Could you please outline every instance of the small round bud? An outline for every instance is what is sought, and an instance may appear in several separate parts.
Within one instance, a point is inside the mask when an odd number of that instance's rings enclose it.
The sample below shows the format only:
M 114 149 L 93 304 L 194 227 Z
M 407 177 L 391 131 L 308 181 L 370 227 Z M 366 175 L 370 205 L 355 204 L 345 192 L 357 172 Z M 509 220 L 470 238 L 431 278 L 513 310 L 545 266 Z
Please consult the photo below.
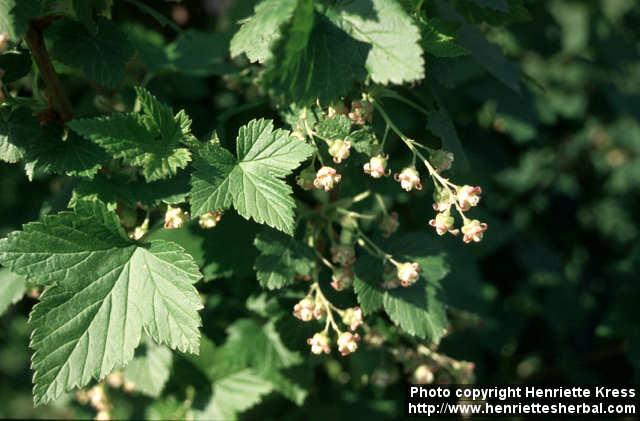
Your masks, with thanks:
M 328 335 L 324 332 L 319 332 L 314 334 L 312 338 L 307 339 L 307 343 L 311 346 L 311 352 L 314 354 L 319 355 L 323 353 L 330 354 L 330 341 Z
M 399 225 L 399 218 L 397 212 L 392 212 L 389 214 L 384 216 L 381 222 L 380 229 L 381 227 L 383 237 L 389 237 L 398 229 Z
M 189 218 L 188 213 L 181 211 L 183 210 L 179 207 L 174 208 L 169 205 L 165 214 L 165 220 L 164 227 L 168 229 L 175 229 L 183 227 Z
M 296 179 L 297 184 L 304 190 L 311 190 L 315 187 L 314 182 L 316 176 L 316 172 L 312 164 L 302 170 L 299 174 Z
M 316 174 L 313 184 L 318 189 L 322 189 L 326 191 L 330 191 L 336 184 L 340 182 L 341 176 L 334 168 L 325 166 L 320 168 Z
M 454 156 L 453 153 L 443 150 L 435 150 L 430 155 L 430 162 L 435 168 L 437 170 L 441 172 L 450 169 L 454 160 Z
M 413 167 L 408 167 L 403 169 L 400 173 L 395 175 L 395 180 L 398 181 L 403 189 L 408 192 L 414 189 L 421 190 L 422 188 L 420 177 L 418 171 Z
M 388 156 L 384 155 L 378 155 L 370 158 L 369 162 L 365 163 L 363 167 L 364 172 L 369 175 L 373 178 L 380 178 L 384 176 L 388 176 L 391 172 L 388 172 L 386 168 Z
M 466 220 L 461 230 L 463 234 L 463 241 L 466 243 L 475 242 L 479 242 L 482 240 L 484 232 L 488 229 L 488 225 L 477 220 Z
M 334 270 L 332 278 L 331 286 L 337 291 L 341 291 L 351 286 L 353 282 L 353 275 L 350 269 L 346 267 L 341 267 L 343 268 L 338 268 Z
M 343 323 L 348 326 L 351 331 L 355 331 L 357 328 L 363 324 L 363 318 L 362 311 L 360 307 L 356 307 L 352 308 L 347 308 L 342 318 Z
M 333 162 L 337 164 L 341 163 L 342 161 L 347 159 L 350 155 L 351 141 L 342 140 L 338 139 L 331 142 L 329 149 L 329 153 L 333 158 Z
M 397 265 L 397 275 L 401 285 L 404 287 L 408 287 L 415 283 L 418 280 L 420 268 L 418 263 L 414 262 L 408 262 Z
M 427 365 L 423 364 L 416 368 L 413 374 L 413 381 L 417 384 L 431 384 L 434 379 L 434 375 L 430 368 Z
M 360 339 L 359 335 L 357 333 L 347 332 L 341 332 L 337 340 L 338 350 L 342 356 L 348 355 L 356 351 L 358 347 L 358 343 Z
M 479 203 L 482 190 L 480 187 L 473 187 L 468 185 L 464 185 L 458 189 L 457 196 L 457 200 L 462 211 L 466 211 L 475 206 Z
M 217 226 L 217 225 L 221 220 L 223 213 L 220 211 L 210 211 L 200 216 L 199 220 L 199 224 L 201 228 L 206 229 L 211 229 Z
M 314 318 L 315 302 L 310 297 L 306 297 L 294 305 L 293 312 L 294 316 L 299 319 L 303 321 L 310 321 Z
M 331 247 L 332 261 L 334 263 L 339 264 L 342 266 L 350 266 L 356 261 L 355 250 L 352 245 L 342 244 L 336 244 Z
M 361 125 L 372 122 L 373 112 L 373 106 L 370 102 L 365 100 L 359 101 L 353 101 L 351 105 L 351 110 L 348 114 L 348 118 L 356 124 Z

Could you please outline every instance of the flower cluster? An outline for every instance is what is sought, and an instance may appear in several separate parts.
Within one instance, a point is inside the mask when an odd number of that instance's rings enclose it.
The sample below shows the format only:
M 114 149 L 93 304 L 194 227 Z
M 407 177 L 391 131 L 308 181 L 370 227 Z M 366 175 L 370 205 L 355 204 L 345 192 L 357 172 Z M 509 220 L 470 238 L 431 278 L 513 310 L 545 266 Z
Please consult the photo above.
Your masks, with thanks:
M 364 322 L 362 310 L 358 307 L 350 308 L 343 310 L 336 307 L 328 301 L 321 291 L 317 283 L 314 283 L 311 287 L 307 296 L 294 305 L 293 312 L 294 316 L 303 321 L 321 320 L 326 319 L 325 327 L 322 331 L 315 333 L 312 337 L 307 340 L 312 353 L 318 355 L 323 353 L 330 354 L 331 347 L 330 330 L 336 333 L 337 338 L 336 342 L 338 350 L 343 357 L 356 351 L 360 340 L 360 336 L 356 331 Z M 347 330 L 341 330 L 335 317 L 340 315 L 340 320 Z
M 436 187 L 434 209 L 438 212 L 435 217 L 429 221 L 429 225 L 435 228 L 437 235 L 443 235 L 448 232 L 454 235 L 458 235 L 461 231 L 463 235 L 463 241 L 466 243 L 481 241 L 484 233 L 487 229 L 488 225 L 477 220 L 467 218 L 465 212 L 478 205 L 481 197 L 482 188 L 468 185 L 458 186 L 449 183 L 441 188 Z M 455 219 L 451 212 L 452 207 L 456 210 L 462 219 L 463 223 L 461 229 L 455 228 Z

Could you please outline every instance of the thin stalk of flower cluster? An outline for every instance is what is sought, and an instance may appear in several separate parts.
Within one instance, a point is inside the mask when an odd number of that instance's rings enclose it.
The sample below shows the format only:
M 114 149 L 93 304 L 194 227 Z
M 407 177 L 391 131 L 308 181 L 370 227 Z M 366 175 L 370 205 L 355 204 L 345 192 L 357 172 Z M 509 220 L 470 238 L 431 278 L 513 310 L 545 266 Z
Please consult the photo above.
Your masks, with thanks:
M 357 231 L 359 238 L 361 238 L 367 246 L 363 248 L 373 255 L 376 255 L 386 261 L 387 260 L 396 266 L 401 264 L 395 260 L 391 254 L 385 252 L 378 246 L 369 238 L 358 228 Z M 374 254 L 366 248 L 369 247 L 373 248 Z M 360 244 L 361 246 L 364 244 Z
M 366 219 L 373 219 L 376 217 L 373 215 L 363 214 L 345 209 L 343 208 L 339 208 L 338 207 L 337 212 L 344 215 L 351 216 L 355 218 Z
M 331 326 L 338 334 L 342 333 L 338 326 L 333 317 L 333 311 L 336 311 L 341 317 L 344 312 L 333 305 L 324 295 L 321 291 L 318 283 L 314 282 L 311 286 L 309 292 L 310 296 L 314 291 L 316 295 L 316 302 L 320 302 L 324 306 L 326 314 L 327 319 L 324 330 L 327 334 Z

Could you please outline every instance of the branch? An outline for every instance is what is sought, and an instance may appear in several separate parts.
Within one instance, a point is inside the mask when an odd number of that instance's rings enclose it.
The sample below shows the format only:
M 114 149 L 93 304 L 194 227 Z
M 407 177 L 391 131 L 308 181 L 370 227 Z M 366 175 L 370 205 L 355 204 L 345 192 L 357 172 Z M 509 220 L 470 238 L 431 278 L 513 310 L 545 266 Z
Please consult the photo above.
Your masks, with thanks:
M 73 113 L 71 105 L 65 93 L 61 83 L 55 71 L 44 42 L 43 31 L 51 22 L 53 18 L 42 18 L 44 19 L 32 20 L 30 23 L 25 38 L 26 42 L 31 52 L 35 62 L 45 83 L 45 89 L 50 105 L 57 113 L 63 122 L 70 121 L 73 117 Z

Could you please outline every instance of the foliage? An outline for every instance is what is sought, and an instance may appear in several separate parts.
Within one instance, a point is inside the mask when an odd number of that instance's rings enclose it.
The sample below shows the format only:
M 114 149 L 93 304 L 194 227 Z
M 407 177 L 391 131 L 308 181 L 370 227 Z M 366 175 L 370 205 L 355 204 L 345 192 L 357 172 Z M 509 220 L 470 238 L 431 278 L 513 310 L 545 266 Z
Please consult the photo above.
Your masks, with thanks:
M 638 205 L 640 137 L 639 9 L 632 1 L 418 0 L 259 0 L 243 2 L 156 2 L 133 0 L 0 0 L 0 394 L 5 402 L 0 417 L 200 419 L 399 417 L 407 383 L 630 383 L 639 381 L 640 339 L 637 330 Z

